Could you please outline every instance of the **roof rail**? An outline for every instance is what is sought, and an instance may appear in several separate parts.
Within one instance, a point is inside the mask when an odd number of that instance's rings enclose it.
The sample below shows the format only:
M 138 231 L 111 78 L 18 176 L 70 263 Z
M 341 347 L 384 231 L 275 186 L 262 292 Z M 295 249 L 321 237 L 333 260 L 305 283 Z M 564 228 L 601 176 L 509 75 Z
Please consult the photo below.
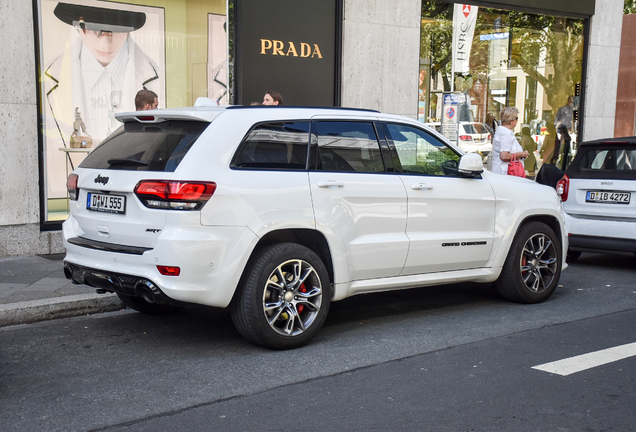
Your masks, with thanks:
M 355 111 L 362 111 L 369 112 L 380 113 L 380 111 L 372 109 L 361 108 L 347 107 L 337 107 L 315 106 L 304 106 L 282 105 L 275 106 L 269 105 L 230 105 L 225 109 L 282 109 L 286 108 L 301 109 L 315 109 L 332 110 Z M 204 99 L 203 97 L 198 99 Z

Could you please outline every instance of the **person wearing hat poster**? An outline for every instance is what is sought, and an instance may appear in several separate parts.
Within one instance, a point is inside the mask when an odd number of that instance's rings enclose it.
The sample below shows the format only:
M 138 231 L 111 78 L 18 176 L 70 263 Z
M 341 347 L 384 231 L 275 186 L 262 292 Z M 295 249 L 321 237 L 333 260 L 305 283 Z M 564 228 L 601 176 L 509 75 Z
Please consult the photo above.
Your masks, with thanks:
M 83 156 L 60 151 L 71 146 L 71 138 L 74 132 L 73 125 L 78 115 L 84 124 L 83 134 L 91 137 L 93 149 L 122 124 L 114 118 L 117 112 L 135 111 L 135 96 L 139 90 L 146 89 L 153 91 L 159 96 L 159 105 L 165 107 L 164 10 L 160 8 L 85 0 L 80 4 L 42 0 L 42 66 L 41 83 L 45 146 L 47 198 L 66 198 L 66 171 L 74 169 Z M 133 39 L 138 34 L 151 56 L 147 55 Z
M 86 125 L 86 131 L 95 141 L 100 142 L 121 124 L 113 118 L 116 112 L 135 111 L 134 99 L 137 92 L 142 89 L 158 91 L 159 79 L 156 63 L 149 58 L 130 37 L 130 33 L 142 27 L 146 21 L 145 13 L 65 3 L 59 2 L 54 10 L 55 16 L 63 22 L 74 27 L 80 38 L 71 45 L 69 50 L 55 59 L 44 71 L 45 94 L 53 116 L 57 122 L 68 123 L 63 120 L 70 117 L 77 107 Z

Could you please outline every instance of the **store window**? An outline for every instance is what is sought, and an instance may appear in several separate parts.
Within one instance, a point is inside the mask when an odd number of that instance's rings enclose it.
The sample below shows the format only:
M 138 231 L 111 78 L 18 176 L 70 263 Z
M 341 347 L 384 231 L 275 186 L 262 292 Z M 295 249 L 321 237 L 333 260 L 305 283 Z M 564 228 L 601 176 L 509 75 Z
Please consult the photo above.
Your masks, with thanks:
M 227 12 L 226 0 L 131 0 L 124 3 L 103 0 L 40 0 L 35 3 L 38 9 L 39 59 L 40 80 L 39 85 L 42 134 L 44 222 L 60 221 L 68 218 L 67 177 L 100 142 L 121 125 L 115 118 L 115 113 L 136 110 L 135 99 L 140 90 L 147 89 L 150 107 L 156 102 L 159 108 L 191 106 L 198 97 L 208 97 L 220 104 L 229 103 Z
M 491 133 L 494 128 L 492 118 L 498 121 L 500 110 L 507 106 L 516 106 L 521 113 L 515 133 L 519 135 L 524 127 L 529 127 L 531 136 L 538 143 L 556 138 L 556 126 L 562 123 L 566 125 L 573 141 L 578 143 L 580 95 L 582 76 L 585 20 L 578 19 L 424 0 L 422 6 L 419 101 L 419 120 L 439 130 L 445 119 L 444 103 L 455 100 L 456 106 L 447 110 L 461 124 L 471 123 L 478 133 Z M 444 98 L 445 93 L 454 93 L 453 98 Z

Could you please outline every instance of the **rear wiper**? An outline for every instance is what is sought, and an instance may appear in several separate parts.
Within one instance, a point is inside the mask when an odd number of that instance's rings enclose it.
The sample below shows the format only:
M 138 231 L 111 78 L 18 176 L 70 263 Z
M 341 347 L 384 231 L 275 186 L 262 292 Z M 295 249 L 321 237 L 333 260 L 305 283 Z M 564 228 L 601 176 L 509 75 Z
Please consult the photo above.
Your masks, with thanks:
M 106 162 L 110 165 L 124 165 L 143 166 L 148 166 L 148 163 L 139 160 L 114 158 L 115 159 L 110 159 Z

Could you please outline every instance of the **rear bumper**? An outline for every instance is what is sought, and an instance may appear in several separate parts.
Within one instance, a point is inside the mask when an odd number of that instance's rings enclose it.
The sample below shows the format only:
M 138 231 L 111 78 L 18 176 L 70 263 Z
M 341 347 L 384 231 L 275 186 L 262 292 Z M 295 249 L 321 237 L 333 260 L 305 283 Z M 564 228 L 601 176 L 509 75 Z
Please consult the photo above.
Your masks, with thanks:
M 566 225 L 569 236 L 569 246 L 571 250 L 579 251 L 602 252 L 636 252 L 636 222 L 613 220 L 588 219 L 582 216 L 573 216 L 565 212 Z
M 636 252 L 636 240 L 632 239 L 605 237 L 570 234 L 569 237 L 569 249 L 576 251 L 605 252 Z
M 253 232 L 243 227 L 227 227 L 193 226 L 185 228 L 163 230 L 153 248 L 144 251 L 115 244 L 83 239 L 68 221 L 63 224 L 64 245 L 66 252 L 65 263 L 66 271 L 75 282 L 114 292 L 141 297 L 148 290 L 157 298 L 157 302 L 172 303 L 179 302 L 226 308 L 231 301 L 250 254 L 258 240 Z M 159 271 L 157 266 L 180 267 L 180 276 L 163 275 Z
M 133 296 L 140 297 L 150 303 L 161 303 L 181 305 L 185 303 L 170 299 L 162 290 L 149 280 L 142 277 L 106 271 L 77 265 L 65 261 L 64 266 L 64 273 L 67 279 L 71 280 L 77 284 L 82 284 L 106 291 Z

